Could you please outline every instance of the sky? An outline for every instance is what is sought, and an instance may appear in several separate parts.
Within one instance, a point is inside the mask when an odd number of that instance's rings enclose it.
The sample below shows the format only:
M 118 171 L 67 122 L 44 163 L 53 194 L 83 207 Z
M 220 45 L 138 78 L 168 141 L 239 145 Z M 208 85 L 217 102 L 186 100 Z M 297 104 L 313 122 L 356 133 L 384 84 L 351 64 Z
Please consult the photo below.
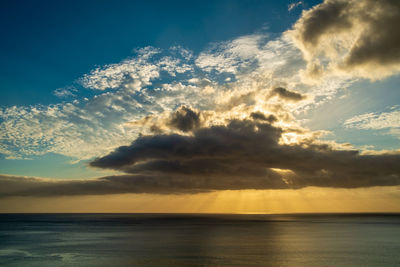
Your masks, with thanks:
M 392 0 L 258 1 L 218 1 L 2 1 L 1 8 L 2 41 L 0 45 L 0 212 L 184 212 L 239 213 L 340 212 L 400 212 L 400 33 L 396 27 L 400 22 L 400 3 Z

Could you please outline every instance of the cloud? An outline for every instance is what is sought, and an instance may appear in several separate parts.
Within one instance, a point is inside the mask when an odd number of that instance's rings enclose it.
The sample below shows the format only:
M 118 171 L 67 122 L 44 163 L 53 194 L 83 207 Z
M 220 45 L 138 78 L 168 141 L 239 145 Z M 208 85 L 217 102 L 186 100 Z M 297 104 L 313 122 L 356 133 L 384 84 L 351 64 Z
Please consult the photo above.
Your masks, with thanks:
M 97 68 L 80 79 L 80 81 L 84 87 L 96 90 L 116 89 L 124 86 L 129 85 L 131 89 L 136 90 L 140 89 L 143 86 L 151 84 L 151 80 L 159 77 L 160 68 L 159 64 L 152 64 L 148 61 L 155 55 L 161 53 L 161 50 L 149 47 L 138 50 L 138 54 L 137 58 L 127 59 L 120 63 L 116 64 L 112 64 Z
M 351 118 L 346 120 L 343 125 L 347 128 L 353 128 L 367 130 L 371 129 L 374 130 L 389 129 L 389 133 L 395 136 L 400 137 L 399 130 L 400 132 L 400 111 L 397 106 L 392 107 L 390 112 L 374 113 L 367 113 L 355 116 Z
M 173 127 L 184 132 L 192 131 L 200 126 L 200 118 L 199 113 L 194 112 L 194 111 L 187 107 L 183 106 L 182 106 L 175 112 L 173 114 L 168 123 L 168 125 Z
M 201 90 L 196 86 L 183 83 L 186 77 L 181 77 L 182 82 L 160 83 L 160 75 L 168 78 L 178 74 L 182 76 L 190 73 L 186 67 L 191 58 L 187 51 L 179 52 L 179 46 L 166 51 L 147 48 L 139 51 L 136 57 L 125 60 L 120 63 L 97 68 L 82 78 L 82 85 L 94 90 L 95 96 L 88 98 L 79 97 L 79 91 L 73 87 L 66 87 L 55 92 L 63 97 L 75 95 L 75 101 L 50 105 L 19 106 L 0 108 L 0 152 L 8 158 L 28 158 L 34 155 L 42 155 L 50 152 L 60 154 L 80 160 L 94 157 L 108 152 L 116 147 L 126 144 L 139 135 L 141 128 L 126 127 L 128 122 L 141 119 L 152 114 L 157 114 L 174 110 L 179 103 L 194 106 L 201 104 L 204 109 L 207 102 L 206 98 L 212 96 L 202 96 L 197 93 Z M 152 81 L 157 81 L 157 87 L 152 85 Z
M 266 146 L 277 143 L 280 136 L 280 129 L 272 127 L 268 124 L 258 124 L 265 133 L 266 134 L 258 134 L 254 131 L 255 123 L 250 121 L 240 121 L 236 120 L 231 122 L 228 126 L 213 126 L 209 128 L 202 128 L 195 131 L 193 136 L 185 136 L 176 134 L 170 135 L 161 135 L 140 137 L 129 146 L 123 146 L 106 156 L 95 160 L 91 164 L 91 166 L 97 167 L 118 169 L 136 162 L 148 160 L 154 158 L 175 159 L 184 158 L 212 156 L 213 152 L 217 156 L 221 153 L 228 156 L 234 156 L 233 152 L 239 152 L 237 149 L 245 146 L 246 139 L 249 144 L 258 141 Z M 237 140 L 236 144 L 232 143 L 232 139 Z M 244 154 L 247 151 L 243 150 Z
M 281 87 L 276 87 L 278 88 L 274 88 L 271 92 L 271 96 L 272 96 L 276 95 L 285 100 L 292 101 L 297 102 L 295 101 L 300 101 L 304 99 L 306 97 L 299 93 L 293 92 Z
M 136 51 L 136 55 L 116 63 L 98 67 L 79 79 L 80 84 L 91 91 L 92 97 L 79 98 L 80 91 L 68 87 L 57 89 L 54 93 L 60 97 L 75 96 L 74 102 L 51 105 L 19 106 L 0 108 L 0 152 L 10 158 L 26 157 L 52 152 L 80 159 L 96 159 L 91 162 L 92 167 L 117 170 L 125 174 L 94 179 L 70 180 L 57 180 L 23 177 L 0 176 L 0 196 L 24 195 L 33 196 L 128 193 L 176 193 L 231 189 L 293 189 L 311 186 L 351 188 L 399 184 L 399 153 L 364 154 L 334 143 L 328 144 L 318 140 L 318 133 L 300 127 L 294 115 L 308 110 L 329 100 L 340 90 L 347 87 L 353 82 L 352 77 L 366 77 L 374 79 L 395 73 L 398 67 L 398 36 L 396 28 L 398 2 L 386 0 L 381 2 L 369 0 L 355 1 L 329 0 L 305 12 L 289 33 L 273 39 L 268 34 L 254 34 L 215 44 L 198 55 L 180 47 L 164 50 L 148 47 Z M 400 131 L 396 120 L 400 115 L 394 112 L 380 114 L 370 113 L 346 120 L 345 126 L 363 129 L 389 129 L 394 133 Z M 320 78 L 318 86 L 303 82 L 301 70 L 307 67 L 310 75 Z M 284 88 L 297 88 L 295 92 Z
M 293 37 L 296 45 L 301 49 L 308 64 L 308 73 L 315 77 L 329 72 L 344 75 L 368 78 L 373 80 L 380 79 L 399 72 L 400 68 L 400 33 L 397 28 L 400 23 L 400 2 L 395 0 L 327 0 L 307 11 L 303 11 L 302 17 L 298 20 L 289 34 Z
M 75 87 L 71 86 L 66 86 L 68 87 L 60 88 L 57 89 L 52 93 L 56 96 L 60 98 L 74 97 L 77 95 L 73 92 L 77 92 L 77 89 Z
M 149 47 L 137 50 L 136 55 L 116 63 L 98 67 L 79 79 L 81 86 L 92 90 L 89 96 L 82 97 L 83 87 L 74 92 L 74 101 L 48 105 L 20 106 L 0 108 L 0 152 L 8 158 L 27 158 L 52 152 L 70 157 L 76 160 L 83 160 L 105 154 L 120 146 L 128 144 L 140 134 L 181 132 L 184 128 L 175 123 L 168 125 L 169 116 L 180 106 L 190 107 L 192 111 L 200 114 L 200 126 L 205 126 L 225 124 L 227 120 L 249 116 L 251 112 L 259 111 L 265 114 L 274 114 L 278 121 L 293 122 L 293 113 L 304 111 L 322 103 L 337 93 L 339 89 L 348 87 L 349 83 L 342 79 L 324 79 L 317 87 L 302 83 L 298 71 L 306 66 L 300 52 L 285 35 L 272 40 L 267 34 L 253 34 L 216 44 L 210 49 L 194 55 L 189 51 L 180 47 L 163 50 Z M 311 97 L 298 102 L 288 101 L 277 102 L 275 98 L 268 99 L 271 89 L 277 87 L 296 88 L 297 93 L 318 96 L 317 101 Z M 196 120 L 192 120 L 195 128 L 199 125 Z
M 261 112 L 252 112 L 250 115 L 251 118 L 255 120 L 268 121 L 266 122 L 272 123 L 278 120 L 277 117 L 272 114 L 271 114 L 268 116 Z
M 303 1 L 299 1 L 299 2 L 292 3 L 288 5 L 288 10 L 289 12 L 296 8 L 297 7 L 302 6 L 300 5 L 304 5 Z
M 128 127 L 141 127 L 141 134 L 151 133 L 152 134 L 156 133 L 160 134 L 166 132 L 170 133 L 179 132 L 183 132 L 188 133 L 195 129 L 199 128 L 206 120 L 205 116 L 205 112 L 201 112 L 197 110 L 187 106 L 183 105 L 178 108 L 174 111 L 168 111 L 155 115 L 149 115 L 137 120 L 126 123 Z
M 46 180 L 35 178 L 0 176 L 0 185 L 8 190 L 0 189 L 0 197 L 21 196 L 36 196 L 40 197 L 55 196 L 84 195 L 98 195 L 128 193 L 145 193 L 168 194 L 191 193 L 198 193 L 226 189 L 239 190 L 245 188 L 255 188 L 270 187 L 279 188 L 285 185 L 278 179 L 278 185 L 274 185 L 264 179 L 253 179 L 246 181 L 239 177 L 215 179 L 211 177 L 204 176 L 200 177 L 188 176 L 173 176 L 131 175 L 121 175 L 119 176 L 111 176 L 94 179 L 80 180 L 68 180 L 54 181 L 51 179 Z
M 253 185 L 253 177 L 257 182 L 264 181 L 259 189 L 278 188 L 299 188 L 307 186 L 344 187 L 346 188 L 385 185 L 397 185 L 400 181 L 400 154 L 362 155 L 356 150 L 337 150 L 327 144 L 318 144 L 311 140 L 304 140 L 297 144 L 288 145 L 281 142 L 282 135 L 286 132 L 281 128 L 275 127 L 267 123 L 245 120 L 234 120 L 225 126 L 214 126 L 195 130 L 192 136 L 174 135 L 166 135 L 144 136 L 137 139 L 129 146 L 123 146 L 108 155 L 92 161 L 91 166 L 95 167 L 113 169 L 136 175 L 152 175 L 156 177 L 166 175 L 176 176 L 213 177 L 223 182 L 227 179 L 239 176 L 245 188 L 247 181 Z M 234 189 L 226 186 L 225 189 Z
M 216 71 L 220 73 L 225 72 L 236 74 L 249 68 L 254 67 L 257 63 L 257 57 L 260 53 L 260 44 L 267 42 L 267 36 L 259 35 L 249 35 L 240 37 L 231 41 L 215 44 L 207 51 L 200 53 L 195 62 L 197 66 L 209 72 Z
M 0 197 L 19 196 L 95 195 L 123 193 L 154 193 L 163 194 L 194 193 L 218 190 L 264 189 L 297 189 L 310 186 L 344 188 L 400 185 L 400 153 L 361 154 L 356 150 L 338 150 L 326 144 L 319 144 L 312 140 L 304 140 L 297 144 L 288 145 L 280 142 L 285 130 L 264 122 L 245 120 L 234 120 L 225 126 L 217 126 L 195 129 L 192 136 L 175 134 L 138 137 L 131 145 L 120 147 L 107 155 L 92 161 L 90 166 L 126 172 L 122 175 L 108 176 L 95 179 L 69 180 L 46 179 L 0 175 Z

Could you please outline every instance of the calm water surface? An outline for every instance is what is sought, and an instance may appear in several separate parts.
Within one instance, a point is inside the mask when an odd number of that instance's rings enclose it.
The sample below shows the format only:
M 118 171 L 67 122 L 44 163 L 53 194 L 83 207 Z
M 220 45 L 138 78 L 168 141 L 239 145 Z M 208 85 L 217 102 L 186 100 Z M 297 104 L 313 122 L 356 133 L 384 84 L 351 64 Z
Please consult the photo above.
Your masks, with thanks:
M 0 214 L 0 265 L 5 266 L 400 266 L 400 215 L 396 214 L 320 215 L 190 215 L 156 214 Z

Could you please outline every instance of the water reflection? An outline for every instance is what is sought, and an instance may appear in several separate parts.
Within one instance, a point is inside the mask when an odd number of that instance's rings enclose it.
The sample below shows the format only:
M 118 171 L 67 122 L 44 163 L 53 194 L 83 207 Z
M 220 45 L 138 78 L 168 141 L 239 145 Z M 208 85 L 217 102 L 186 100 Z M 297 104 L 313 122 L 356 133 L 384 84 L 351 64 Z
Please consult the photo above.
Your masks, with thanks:
M 0 215 L 0 263 L 5 265 L 44 266 L 60 266 L 73 264 L 83 266 L 235 266 L 368 266 L 388 265 L 396 266 L 400 265 L 400 215 L 207 215 L 107 214 L 78 214 L 36 215 L 19 215 Z

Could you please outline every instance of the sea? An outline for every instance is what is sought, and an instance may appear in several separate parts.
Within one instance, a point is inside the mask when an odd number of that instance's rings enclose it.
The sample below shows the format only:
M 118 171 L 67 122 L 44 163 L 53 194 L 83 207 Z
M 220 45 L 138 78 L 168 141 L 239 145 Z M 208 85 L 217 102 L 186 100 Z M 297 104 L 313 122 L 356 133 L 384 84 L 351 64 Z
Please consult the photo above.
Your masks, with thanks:
M 0 214 L 0 266 L 7 266 L 364 266 L 400 266 L 400 214 L 292 214 L 276 215 L 254 214 Z

